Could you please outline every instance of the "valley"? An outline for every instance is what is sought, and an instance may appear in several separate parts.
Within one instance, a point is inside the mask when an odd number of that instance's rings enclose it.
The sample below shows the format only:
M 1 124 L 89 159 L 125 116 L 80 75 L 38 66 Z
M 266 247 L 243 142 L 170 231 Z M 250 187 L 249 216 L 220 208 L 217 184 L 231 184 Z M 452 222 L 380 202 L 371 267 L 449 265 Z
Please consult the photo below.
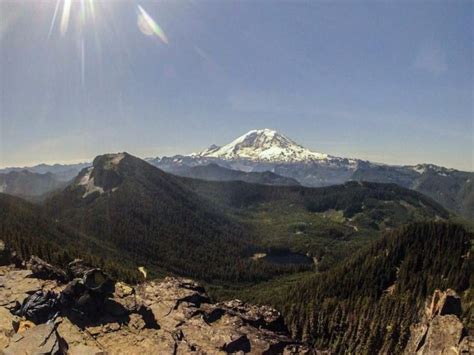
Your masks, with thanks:
M 126 265 L 143 265 L 155 276 L 169 272 L 185 276 L 191 276 L 210 283 L 229 282 L 246 283 L 266 280 L 281 274 L 312 270 L 325 270 L 376 240 L 385 233 L 407 223 L 425 219 L 447 220 L 451 215 L 440 205 L 420 194 L 392 184 L 353 182 L 329 187 L 311 188 L 297 186 L 273 186 L 234 181 L 210 181 L 180 177 L 165 173 L 144 161 L 125 153 L 99 156 L 95 159 L 92 167 L 84 169 L 67 188 L 50 196 L 42 204 L 41 218 L 54 220 L 57 227 L 71 230 L 94 242 L 94 248 L 88 247 L 92 255 L 102 259 L 106 254 L 113 261 L 113 255 L 120 255 Z M 272 257 L 252 258 L 257 254 L 277 255 L 291 252 L 302 257 L 300 262 L 283 262 L 292 258 Z M 78 249 L 79 239 L 71 236 L 71 249 Z M 213 266 L 212 271 L 201 263 L 204 257 Z M 136 267 L 132 266 L 126 276 L 136 273 Z M 225 246 L 229 244 L 234 247 L 230 250 Z M 28 206 L 33 212 L 36 207 Z
M 310 187 L 320 187 L 343 184 L 350 181 L 359 181 L 396 184 L 402 187 L 420 192 L 438 202 L 445 208 L 468 219 L 474 219 L 474 173 L 428 164 L 406 165 L 398 166 L 375 163 L 359 159 L 338 157 L 324 153 L 314 152 L 298 144 L 282 134 L 270 129 L 256 129 L 248 132 L 222 147 L 214 145 L 204 151 L 187 155 L 163 156 L 144 160 L 166 172 L 183 177 L 216 181 L 240 181 L 268 185 L 300 185 Z M 64 165 L 50 165 L 42 164 L 32 167 L 0 169 L 0 183 L 6 174 L 12 172 L 29 171 L 38 174 L 49 174 L 56 180 L 61 182 L 70 181 L 84 168 L 90 166 L 91 163 Z M 57 189 L 57 184 L 45 189 L 35 191 L 19 188 L 5 180 L 2 186 L 4 191 L 19 196 L 36 200 L 46 198 L 38 195 Z M 39 180 L 41 175 L 30 177 L 29 186 L 37 184 L 33 179 Z
M 0 355 L 474 355 L 474 31 L 474 0 L 364 1 L 61 0 L 0 1 Z
M 1 239 L 23 259 L 35 255 L 63 268 L 76 257 L 100 267 L 117 279 L 133 283 L 143 282 L 142 270 L 152 279 L 161 279 L 168 275 L 191 277 L 203 283 L 213 300 L 238 298 L 249 302 L 270 305 L 281 311 L 292 337 L 322 349 L 330 349 L 335 352 L 370 352 L 377 350 L 400 352 L 407 342 L 407 326 L 417 320 L 417 310 L 435 287 L 454 289 L 461 293 L 464 304 L 470 306 L 462 313 L 465 321 L 472 315 L 469 276 L 473 267 L 470 252 L 473 235 L 451 220 L 459 219 L 436 202 L 420 193 L 392 184 L 353 181 L 338 185 L 317 188 L 249 183 L 242 181 L 214 181 L 178 176 L 164 172 L 147 162 L 126 153 L 98 155 L 90 167 L 84 168 L 66 188 L 52 193 L 41 202 L 32 203 L 6 194 L 0 194 Z M 378 319 L 377 332 L 353 332 L 371 319 L 361 315 L 367 313 Z M 400 318 L 407 309 L 398 304 L 406 297 L 410 298 L 410 318 Z M 334 314 L 342 314 L 336 324 L 345 328 L 343 337 L 332 327 Z M 383 329 L 385 322 L 392 322 L 397 334 Z M 387 307 L 395 307 L 396 312 L 387 317 Z M 439 275 L 447 275 L 448 269 L 450 277 L 441 280 Z M 421 265 L 420 275 L 412 271 Z M 312 312 L 320 308 L 317 320 Z M 394 286 L 395 293 L 385 294 Z M 352 323 L 352 316 L 359 320 L 357 324 Z M 383 341 L 373 343 L 374 337 Z
M 46 175 L 25 170 L 8 172 L 4 191 L 20 197 L 0 193 L 0 239 L 24 261 L 35 255 L 63 268 L 77 257 L 103 269 L 115 279 L 139 285 L 149 279 L 163 280 L 167 276 L 190 277 L 204 285 L 212 301 L 239 299 L 250 303 L 270 305 L 280 311 L 291 337 L 311 347 L 337 353 L 402 353 L 409 340 L 411 324 L 422 320 L 419 316 L 424 302 L 436 288 L 457 290 L 465 307 L 459 315 L 468 329 L 472 328 L 473 301 L 470 276 L 473 272 L 472 246 L 474 242 L 470 221 L 452 211 L 471 211 L 469 185 L 460 184 L 469 174 L 431 166 L 411 168 L 383 167 L 311 152 L 271 130 L 255 130 L 220 149 L 215 147 L 202 153 L 171 159 L 143 160 L 124 152 L 97 156 L 90 165 L 77 165 L 81 170 L 70 181 L 62 181 L 51 172 Z M 443 191 L 444 179 L 449 179 L 449 197 Z M 63 167 L 60 171 L 70 172 L 73 168 Z

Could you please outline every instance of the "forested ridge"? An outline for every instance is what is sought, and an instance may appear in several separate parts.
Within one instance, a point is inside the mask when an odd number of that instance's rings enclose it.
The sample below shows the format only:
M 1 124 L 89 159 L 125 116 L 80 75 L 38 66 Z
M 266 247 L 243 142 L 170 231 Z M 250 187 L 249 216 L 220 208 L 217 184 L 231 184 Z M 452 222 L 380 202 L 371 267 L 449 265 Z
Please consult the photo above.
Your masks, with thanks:
M 129 281 L 136 281 L 139 274 L 127 258 L 122 258 L 119 252 L 106 243 L 99 243 L 86 235 L 78 232 L 71 228 L 56 221 L 45 214 L 40 207 L 20 198 L 0 193 L 0 240 L 4 241 L 7 247 L 15 251 L 21 260 L 26 260 L 32 255 L 38 256 L 55 265 L 65 266 L 75 258 L 81 258 L 92 264 L 104 268 L 114 277 Z
M 168 174 L 138 158 L 123 153 L 118 155 L 102 155 L 94 160 L 93 167 L 84 169 L 67 188 L 52 195 L 40 206 L 28 205 L 31 215 L 42 215 L 43 227 L 50 235 L 46 240 L 60 245 L 59 251 L 65 250 L 70 257 L 86 251 L 88 258 L 96 258 L 123 278 L 133 279 L 138 266 L 146 267 L 152 277 L 170 273 L 191 277 L 214 284 L 256 283 L 284 274 L 314 269 L 312 265 L 277 264 L 251 258 L 256 253 L 288 250 L 317 258 L 319 269 L 329 268 L 338 261 L 379 237 L 383 230 L 420 219 L 448 217 L 448 213 L 440 206 L 420 194 L 393 185 L 355 182 L 326 188 L 307 188 L 295 186 L 268 186 L 237 182 L 213 182 L 183 178 Z M 16 234 L 16 248 L 28 249 L 19 245 L 35 245 L 33 232 L 20 237 L 13 226 L 15 219 L 5 219 L 3 228 L 10 231 L 5 240 Z M 10 214 L 21 216 L 25 209 L 11 205 Z M 93 181 L 93 191 L 88 193 L 87 181 Z M 51 255 L 51 261 L 58 261 L 58 251 Z M 32 224 L 26 218 L 23 229 Z M 28 242 L 19 242 L 21 238 L 28 238 Z
M 463 296 L 464 321 L 472 328 L 474 298 L 472 294 L 473 270 L 473 234 L 460 225 L 446 221 L 451 216 L 441 206 L 421 194 L 390 184 L 355 182 L 324 188 L 308 188 L 297 186 L 268 186 L 236 182 L 211 182 L 173 176 L 127 154 L 119 163 L 111 164 L 115 156 L 96 157 L 93 168 L 84 170 L 65 190 L 54 193 L 43 205 L 36 205 L 12 196 L 0 194 L 0 238 L 24 259 L 35 254 L 54 264 L 64 265 L 78 256 L 106 270 L 115 278 L 133 282 L 139 280 L 138 266 L 145 266 L 151 277 L 173 274 L 192 277 L 233 295 L 233 285 L 244 290 L 245 299 L 274 306 L 281 310 L 292 335 L 321 349 L 329 349 L 336 353 L 401 353 L 409 337 L 409 326 L 417 321 L 426 298 L 437 288 L 453 288 Z M 314 257 L 316 265 L 277 264 L 253 258 L 254 253 L 273 249 L 294 251 Z M 281 283 L 274 277 L 295 274 L 290 284 Z
M 311 188 L 299 186 L 265 186 L 237 181 L 223 182 L 208 181 L 185 178 L 180 178 L 183 182 L 201 196 L 205 196 L 216 203 L 236 208 L 245 207 L 254 204 L 277 200 L 283 200 L 289 203 L 302 204 L 310 212 L 321 212 L 331 209 L 343 210 L 345 217 L 351 217 L 365 208 L 372 207 L 383 201 L 403 200 L 417 207 L 423 207 L 425 213 L 432 217 L 438 216 L 446 218 L 449 214 L 443 207 L 428 197 L 418 192 L 406 189 L 394 184 L 389 184 L 366 182 L 349 182 L 339 185 L 317 188 Z
M 376 354 L 380 351 L 387 353 L 402 353 L 410 334 L 409 326 L 419 320 L 420 314 L 427 298 L 437 288 L 443 289 L 451 288 L 457 291 L 463 298 L 463 318 L 469 329 L 473 329 L 474 301 L 472 286 L 474 279 L 473 234 L 460 225 L 446 222 L 423 222 L 411 224 L 393 232 L 335 268 L 314 276 L 308 276 L 286 288 L 279 288 L 277 293 L 271 290 L 264 290 L 260 293 L 256 290 L 246 296 L 251 300 L 275 305 L 282 311 L 293 335 L 311 343 L 320 349 L 329 349 L 336 353 Z
M 188 276 L 211 282 L 256 282 L 282 273 L 299 271 L 301 267 L 265 264 L 257 264 L 251 257 L 255 249 L 255 241 L 253 235 L 241 224 L 215 206 L 211 202 L 195 193 L 174 176 L 163 172 L 140 159 L 126 154 L 118 165 L 110 165 L 111 156 L 100 156 L 94 160 L 92 173 L 95 184 L 103 189 L 104 193 L 96 192 L 86 196 L 84 187 L 77 183 L 89 172 L 85 171 L 68 188 L 46 201 L 45 206 L 48 214 L 99 242 L 104 241 L 108 243 L 136 265 L 144 266 L 154 275 L 165 272 Z

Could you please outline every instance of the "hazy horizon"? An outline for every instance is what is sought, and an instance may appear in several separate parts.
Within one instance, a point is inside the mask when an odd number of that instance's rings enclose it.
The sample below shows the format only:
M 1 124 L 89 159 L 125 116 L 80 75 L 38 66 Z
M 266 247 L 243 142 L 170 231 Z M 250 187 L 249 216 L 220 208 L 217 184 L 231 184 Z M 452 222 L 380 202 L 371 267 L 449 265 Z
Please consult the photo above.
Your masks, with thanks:
M 13 166 L 1 166 L 0 164 L 0 169 L 11 168 L 15 168 L 30 167 L 42 164 L 50 165 L 59 164 L 66 165 L 73 164 L 90 163 L 98 155 L 89 157 L 85 158 L 81 158 L 65 161 L 49 161 L 31 162 L 17 165 Z M 123 150 L 124 151 L 117 151 L 103 152 L 97 155 L 108 154 L 113 153 L 111 154 L 125 152 L 134 155 L 142 159 L 151 158 L 164 157 L 176 155 L 188 155 L 192 153 L 200 152 L 209 147 L 211 144 L 207 146 L 200 149 L 197 149 L 191 152 L 172 152 L 169 154 L 165 154 L 159 155 L 155 154 L 136 154 L 132 152 Z M 413 164 L 395 163 L 391 163 L 369 160 L 373 163 L 390 165 L 399 166 L 407 165 L 430 164 L 434 163 L 428 162 L 421 162 Z M 363 160 L 368 160 L 357 157 L 347 156 L 342 156 L 342 158 L 353 158 Z M 229 141 L 222 144 L 218 144 L 218 146 L 222 146 L 226 144 L 231 142 Z M 443 167 L 450 168 L 448 165 Z M 474 170 L 466 170 L 471 172 Z
M 473 86 L 473 3 L 468 1 L 407 3 L 375 2 L 248 2 L 86 1 L 1 1 L 0 6 L 0 73 L 1 87 L 0 110 L 0 167 L 85 161 L 103 153 L 123 151 L 142 157 L 167 156 L 203 150 L 212 144 L 223 145 L 250 130 L 267 127 L 274 129 L 309 149 L 331 155 L 399 165 L 427 163 L 468 171 L 474 171 Z

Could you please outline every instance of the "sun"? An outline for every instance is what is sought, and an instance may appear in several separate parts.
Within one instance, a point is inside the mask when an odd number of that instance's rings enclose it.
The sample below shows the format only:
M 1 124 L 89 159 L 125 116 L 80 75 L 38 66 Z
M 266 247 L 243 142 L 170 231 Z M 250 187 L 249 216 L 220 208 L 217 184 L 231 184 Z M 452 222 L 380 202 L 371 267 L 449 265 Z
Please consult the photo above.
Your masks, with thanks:
M 72 21 L 74 25 L 74 35 L 78 42 L 78 55 L 80 56 L 81 70 L 81 81 L 83 86 L 85 84 L 86 58 L 86 43 L 85 26 L 94 25 L 98 16 L 96 8 L 98 4 L 98 0 L 56 0 L 54 11 L 52 16 L 48 34 L 49 41 L 57 30 L 62 38 L 70 31 Z M 168 38 L 163 30 L 147 11 L 139 4 L 131 4 L 131 11 L 136 6 L 137 25 L 140 32 L 147 36 L 156 36 L 165 44 L 169 44 Z M 96 40 L 100 47 L 100 37 L 96 32 Z M 112 1 L 107 3 L 113 3 Z
M 57 19 L 60 11 L 61 11 L 61 17 L 59 21 L 59 29 L 61 36 L 64 36 L 68 30 L 73 6 L 78 8 L 78 22 L 81 27 L 85 24 L 87 18 L 95 19 L 95 0 L 57 0 L 55 8 L 51 22 L 48 38 L 50 38 L 53 31 L 56 25 Z M 62 8 L 62 12 L 60 9 Z
M 54 12 L 52 18 L 49 31 L 48 38 L 50 38 L 55 28 L 59 25 L 59 31 L 62 37 L 68 32 L 72 13 L 74 13 L 78 15 L 77 22 L 81 30 L 89 19 L 95 22 L 96 12 L 95 6 L 96 0 L 57 0 Z M 141 5 L 137 4 L 136 6 L 137 12 L 137 24 L 140 31 L 147 36 L 157 36 L 163 43 L 167 44 L 169 43 L 168 38 L 163 30 L 151 16 Z M 57 19 L 59 15 L 61 19 Z

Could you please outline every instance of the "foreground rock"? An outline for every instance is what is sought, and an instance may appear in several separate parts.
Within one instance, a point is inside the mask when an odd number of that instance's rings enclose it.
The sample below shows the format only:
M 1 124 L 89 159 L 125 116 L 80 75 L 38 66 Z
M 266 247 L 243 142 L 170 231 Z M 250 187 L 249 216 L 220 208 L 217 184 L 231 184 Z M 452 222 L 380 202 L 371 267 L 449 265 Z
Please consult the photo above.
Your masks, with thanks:
M 35 259 L 31 265 L 41 279 L 29 270 L 22 270 L 12 267 L 0 267 L 0 353 L 11 354 L 32 354 L 36 353 L 55 354 L 186 354 L 190 353 L 203 354 L 249 353 L 256 354 L 313 354 L 313 351 L 295 342 L 289 337 L 280 314 L 272 308 L 249 305 L 237 300 L 222 303 L 212 304 L 204 289 L 192 280 L 177 278 L 167 278 L 161 281 L 151 281 L 135 287 L 118 282 L 112 288 L 102 276 L 89 268 L 80 269 L 75 263 L 75 272 L 64 272 L 50 267 Z M 19 306 L 37 299 L 39 295 L 56 295 L 57 302 L 52 304 L 46 323 L 36 324 L 18 312 Z M 62 281 L 66 273 L 75 279 L 65 286 Z M 96 311 L 90 315 L 91 303 Z M 13 311 L 23 316 L 13 316 Z M 47 280 L 56 276 L 58 280 Z
M 57 332 L 54 324 L 50 323 L 48 324 L 41 324 L 31 328 L 22 333 L 15 334 L 10 340 L 10 342 L 7 348 L 3 350 L 3 354 L 7 355 L 28 354 L 58 354 L 66 352 L 66 344 L 62 341 Z
M 444 292 L 436 290 L 433 295 L 430 304 L 426 309 L 421 322 L 414 325 L 410 329 L 411 335 L 405 350 L 405 354 L 432 355 L 441 355 L 474 354 L 474 339 L 469 336 L 465 336 L 466 332 L 460 319 L 461 311 L 461 299 L 453 290 L 449 289 Z

